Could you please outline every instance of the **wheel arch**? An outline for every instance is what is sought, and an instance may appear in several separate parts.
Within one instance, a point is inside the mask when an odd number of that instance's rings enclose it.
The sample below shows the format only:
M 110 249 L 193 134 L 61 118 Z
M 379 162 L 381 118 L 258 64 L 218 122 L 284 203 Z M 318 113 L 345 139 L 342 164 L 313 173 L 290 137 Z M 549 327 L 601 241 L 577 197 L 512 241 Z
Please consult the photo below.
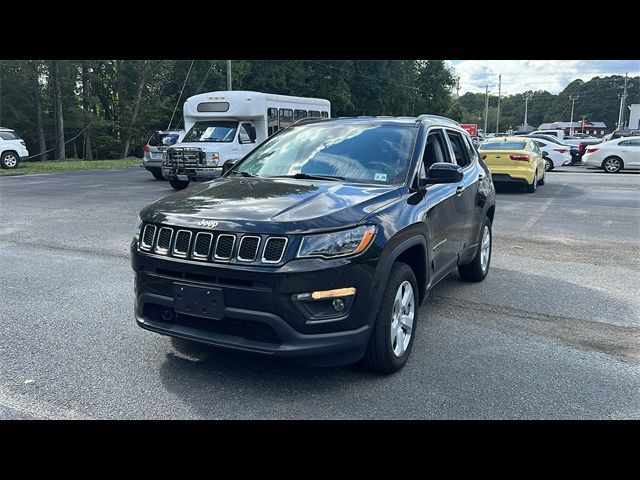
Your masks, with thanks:
M 609 159 L 614 158 L 619 160 L 621 165 L 620 169 L 621 171 L 624 167 L 624 162 L 622 158 L 617 155 L 607 155 L 603 160 L 601 164 L 601 169 L 605 170 L 604 163 Z

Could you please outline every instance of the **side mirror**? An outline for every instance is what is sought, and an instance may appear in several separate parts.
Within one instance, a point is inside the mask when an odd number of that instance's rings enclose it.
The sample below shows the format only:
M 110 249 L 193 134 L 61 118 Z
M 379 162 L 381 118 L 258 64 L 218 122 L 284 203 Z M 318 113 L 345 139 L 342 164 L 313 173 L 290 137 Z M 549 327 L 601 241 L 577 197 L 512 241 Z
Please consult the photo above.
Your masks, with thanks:
M 251 125 L 249 128 L 249 136 L 252 143 L 255 143 L 257 137 L 256 130 L 255 126 Z
M 427 176 L 426 184 L 436 184 L 455 183 L 460 182 L 463 178 L 463 172 L 461 167 L 451 163 L 439 162 L 434 164 L 429 168 Z
M 549 154 L 547 151 L 543 151 L 541 152 L 543 157 L 547 157 Z
M 229 159 L 231 160 L 227 160 L 223 165 L 222 170 L 222 175 L 226 174 L 235 164 L 237 161 L 238 160 Z

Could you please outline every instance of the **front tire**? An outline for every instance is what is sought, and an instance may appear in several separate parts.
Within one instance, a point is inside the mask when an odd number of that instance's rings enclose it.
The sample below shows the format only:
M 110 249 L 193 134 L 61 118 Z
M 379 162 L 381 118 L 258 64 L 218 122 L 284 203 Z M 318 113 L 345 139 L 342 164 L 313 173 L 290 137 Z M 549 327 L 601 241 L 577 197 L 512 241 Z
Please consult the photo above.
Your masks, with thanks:
M 0 167 L 4 169 L 11 169 L 16 168 L 19 164 L 20 159 L 18 155 L 14 152 L 9 151 L 2 154 L 0 158 Z
M 622 160 L 618 157 L 608 157 L 603 161 L 602 166 L 603 170 L 607 173 L 618 173 L 623 168 L 623 164 Z
M 180 190 L 185 189 L 189 185 L 189 181 L 180 180 L 176 179 L 171 179 L 170 182 L 171 187 L 172 187 L 176 190 Z
M 415 330 L 418 314 L 418 292 L 416 279 L 413 271 L 406 263 L 396 262 L 393 266 L 385 289 L 363 362 L 366 367 L 375 371 L 388 374 L 393 373 L 401 369 L 408 359 L 415 337 Z
M 474 259 L 468 265 L 458 265 L 458 271 L 460 276 L 464 281 L 479 282 L 485 279 L 489 270 L 492 252 L 492 226 L 489 218 L 485 216 L 480 243 Z

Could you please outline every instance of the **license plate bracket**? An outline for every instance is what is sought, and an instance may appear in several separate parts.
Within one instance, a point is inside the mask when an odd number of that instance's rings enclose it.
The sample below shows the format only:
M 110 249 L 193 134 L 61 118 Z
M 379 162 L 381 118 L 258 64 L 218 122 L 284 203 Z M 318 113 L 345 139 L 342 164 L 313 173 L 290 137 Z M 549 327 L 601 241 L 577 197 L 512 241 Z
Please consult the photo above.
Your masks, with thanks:
M 189 179 L 187 175 L 182 174 L 178 174 L 177 176 L 178 180 L 187 181 Z
M 218 288 L 194 286 L 175 282 L 173 285 L 174 291 L 174 304 L 175 312 L 218 320 L 224 318 L 224 300 L 223 289 Z

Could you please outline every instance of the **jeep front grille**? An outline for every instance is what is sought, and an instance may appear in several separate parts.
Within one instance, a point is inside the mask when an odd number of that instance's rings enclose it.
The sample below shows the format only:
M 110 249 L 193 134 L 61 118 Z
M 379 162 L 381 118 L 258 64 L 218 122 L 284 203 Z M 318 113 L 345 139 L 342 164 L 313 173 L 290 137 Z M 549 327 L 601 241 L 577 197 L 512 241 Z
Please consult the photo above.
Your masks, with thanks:
M 207 259 L 210 251 L 211 245 L 213 239 L 213 235 L 209 233 L 202 232 L 198 232 L 196 235 L 194 248 L 193 253 L 194 258 L 202 258 Z
M 278 263 L 281 261 L 287 242 L 287 238 L 281 237 L 270 237 L 266 241 L 262 257 L 262 262 L 269 263 Z
M 258 248 L 260 243 L 260 237 L 254 236 L 243 236 L 240 241 L 237 258 L 242 261 L 252 262 L 256 259 L 257 255 Z
M 236 262 L 249 263 L 280 264 L 284 259 L 288 244 L 288 238 L 279 236 L 255 235 L 212 232 L 150 224 L 144 224 L 139 244 L 140 250 L 168 256 L 201 261 L 231 263 Z
M 231 258 L 233 249 L 235 242 L 235 236 L 227 234 L 222 234 L 217 237 L 214 258 L 222 260 L 228 260 Z

